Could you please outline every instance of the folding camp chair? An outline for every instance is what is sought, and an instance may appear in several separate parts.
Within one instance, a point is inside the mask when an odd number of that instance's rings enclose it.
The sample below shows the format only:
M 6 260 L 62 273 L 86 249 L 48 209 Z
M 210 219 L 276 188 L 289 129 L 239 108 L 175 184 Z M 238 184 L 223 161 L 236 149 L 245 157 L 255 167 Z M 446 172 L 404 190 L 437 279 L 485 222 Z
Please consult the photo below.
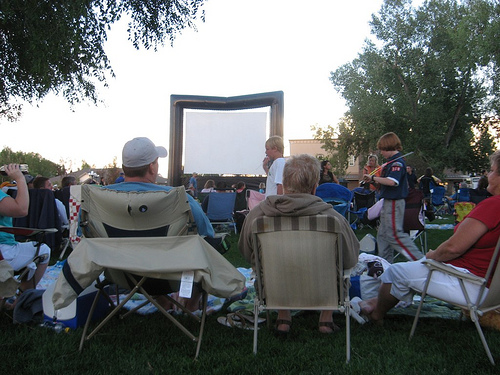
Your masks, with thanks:
M 28 276 L 30 269 L 26 267 L 16 272 L 3 258 L 0 251 L 0 297 L 5 298 L 0 301 L 0 310 L 2 310 L 6 298 L 11 297 L 15 295 L 21 281 Z M 13 234 L 18 236 L 22 236 L 37 243 L 37 249 L 33 258 L 32 262 L 36 265 L 46 260 L 46 255 L 39 255 L 39 250 L 41 245 L 44 241 L 47 234 L 53 234 L 58 231 L 56 228 L 38 229 L 34 228 L 14 227 L 8 227 L 0 226 L 0 231 Z M 33 284 L 33 288 L 37 287 Z
M 483 190 L 475 189 L 470 189 L 469 192 L 469 196 L 470 202 L 477 204 L 491 196 L 491 194 L 484 189 Z
M 317 187 L 315 195 L 319 197 L 324 201 L 331 204 L 335 210 L 344 216 L 348 216 L 350 206 L 352 198 L 352 192 L 344 186 L 334 183 L 324 183 Z
M 214 228 L 214 232 L 218 226 L 226 226 L 228 225 L 233 227 L 235 234 L 237 233 L 236 224 L 233 216 L 236 196 L 236 192 L 225 192 L 227 193 L 211 192 L 208 197 L 208 205 L 206 214 L 211 223 Z
M 355 219 L 351 223 L 351 227 L 354 229 L 361 228 L 365 225 L 370 226 L 366 218 L 366 214 L 367 210 L 375 204 L 376 200 L 375 196 L 376 192 L 373 190 L 361 188 L 356 188 L 352 190 L 353 195 L 352 202 L 352 209 L 349 209 L 350 217 Z
M 425 228 L 425 218 L 424 214 L 425 206 L 424 195 L 421 190 L 411 189 L 410 188 L 408 196 L 404 199 L 406 204 L 405 208 L 403 230 L 408 233 L 409 233 L 414 242 L 419 238 L 421 251 L 425 254 L 427 251 L 427 234 Z M 416 231 L 415 235 L 411 234 L 412 231 Z
M 468 188 L 460 188 L 458 191 L 457 198 L 457 202 L 470 202 L 470 197 L 469 193 L 470 189 Z
M 442 186 L 434 186 L 432 190 L 431 202 L 432 206 L 436 207 L 435 215 L 444 215 L 447 211 L 447 201 L 445 197 L 445 193 L 446 191 L 444 187 Z
M 265 199 L 265 194 L 261 193 L 257 191 L 248 189 L 247 192 L 247 205 L 249 210 L 251 210 L 256 206 L 262 201 Z
M 60 247 L 62 239 L 62 232 L 61 223 L 59 218 L 54 194 L 51 190 L 45 189 L 29 189 L 29 204 L 28 215 L 20 218 L 13 218 L 13 226 L 26 228 L 41 229 L 56 228 L 58 231 L 51 231 L 44 234 L 44 242 L 51 248 L 52 252 L 57 251 Z M 28 240 L 28 236 L 16 234 L 16 240 L 20 242 Z
M 350 361 L 350 322 L 349 277 L 348 272 L 342 269 L 343 253 L 339 237 L 343 234 L 336 230 L 336 223 L 334 218 L 322 215 L 299 217 L 262 217 L 255 219 L 252 224 L 253 246 L 256 252 L 255 260 L 257 293 L 254 304 L 254 314 L 256 318 L 261 310 L 281 310 L 336 310 L 344 313 L 346 318 L 346 362 Z M 258 320 L 255 318 L 253 352 L 257 354 Z
M 444 263 L 429 259 L 422 261 L 429 269 L 429 273 L 426 280 L 420 301 L 410 334 L 409 339 L 413 338 L 424 301 L 434 271 L 442 272 L 458 279 L 466 304 L 461 305 L 450 301 L 444 300 L 449 303 L 469 312 L 471 320 L 475 325 L 486 353 L 493 366 L 495 363 L 485 338 L 480 324 L 478 319 L 485 313 L 500 308 L 500 262 L 498 262 L 500 251 L 500 238 L 499 238 L 484 279 L 471 273 L 460 272 L 451 266 Z M 480 289 L 476 300 L 471 300 L 469 295 L 465 286 L 466 282 L 478 285 Z M 489 279 L 491 282 L 487 289 Z
M 105 251 L 106 246 L 115 246 L 124 236 L 126 243 L 120 246 L 125 254 L 127 244 L 131 244 L 134 240 L 139 240 L 136 246 L 140 248 L 140 243 L 148 243 L 148 237 L 181 236 L 194 230 L 194 222 L 184 187 L 174 188 L 170 191 L 150 191 L 138 192 L 116 191 L 99 187 L 94 185 L 82 185 L 81 200 L 81 226 L 83 234 L 86 238 L 104 241 L 96 244 L 98 250 Z M 202 314 L 201 319 L 186 309 L 175 300 L 166 294 L 172 291 L 169 284 L 156 278 L 155 274 L 138 276 L 131 269 L 120 269 L 120 263 L 125 261 L 118 258 L 114 260 L 118 269 L 107 269 L 105 273 L 107 280 L 131 291 L 92 332 L 86 335 L 94 309 L 101 295 L 106 293 L 104 288 L 108 283 L 98 282 L 99 291 L 96 296 L 83 331 L 80 346 L 82 351 L 84 341 L 88 340 L 98 332 L 123 306 L 137 292 L 144 294 L 149 302 L 153 303 L 159 310 L 191 339 L 197 343 L 195 359 L 199 354 L 206 316 L 207 298 L 207 292 L 202 289 Z M 199 334 L 195 335 L 186 328 L 160 305 L 150 294 L 158 295 L 162 294 L 171 302 L 200 323 Z M 80 246 L 84 243 L 83 239 L 68 260 L 76 253 L 80 251 Z M 95 246 L 94 242 L 87 240 L 85 246 Z M 144 255 L 138 251 L 136 256 L 140 257 Z M 179 269 L 179 271 L 189 271 L 189 269 Z

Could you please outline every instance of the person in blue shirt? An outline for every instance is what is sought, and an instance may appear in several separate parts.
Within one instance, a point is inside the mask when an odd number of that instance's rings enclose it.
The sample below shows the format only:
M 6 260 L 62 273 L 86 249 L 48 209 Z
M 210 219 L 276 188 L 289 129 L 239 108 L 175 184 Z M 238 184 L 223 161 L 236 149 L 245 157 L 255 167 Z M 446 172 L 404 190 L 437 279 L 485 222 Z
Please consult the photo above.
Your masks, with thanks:
M 406 165 L 405 161 L 401 154 L 402 146 L 400 139 L 395 133 L 390 132 L 383 135 L 378 141 L 377 146 L 382 155 L 387 161 L 382 167 L 382 171 L 380 176 L 365 174 L 363 179 L 367 183 L 374 182 L 380 185 L 380 199 L 384 199 L 380 217 L 380 224 L 377 233 L 377 238 L 378 252 L 381 257 L 392 263 L 394 258 L 394 250 L 398 251 L 408 259 L 412 261 L 417 260 L 423 257 L 423 253 L 419 250 L 408 234 L 403 231 L 403 227 L 405 208 L 406 204 L 405 199 L 408 195 L 408 187 Z
M 156 182 L 159 166 L 158 159 L 167 157 L 167 150 L 161 146 L 157 146 L 149 139 L 145 137 L 138 137 L 129 141 L 124 145 L 122 153 L 122 168 L 124 172 L 124 181 L 117 184 L 108 185 L 102 188 L 120 191 L 155 191 L 164 190 L 169 191 L 173 188 L 169 186 L 157 185 Z M 191 196 L 187 194 L 188 201 L 196 224 L 198 233 L 206 239 L 211 245 L 215 246 L 214 231 L 210 222 L 202 210 L 200 204 Z M 198 309 L 200 294 L 193 291 L 193 297 L 186 302 L 186 307 L 193 311 Z M 163 305 L 168 311 L 172 306 Z M 158 301 L 163 304 L 160 298 Z
M 194 198 L 196 198 L 198 197 L 197 178 L 197 174 L 198 173 L 194 172 L 193 173 L 189 180 L 188 189 L 190 191 Z
M 38 254 L 44 258 L 37 266 L 32 262 L 37 252 L 37 243 L 32 241 L 28 242 L 17 242 L 13 234 L 4 232 L 0 232 L 0 253 L 3 259 L 16 271 L 28 266 L 34 273 L 31 278 L 22 281 L 19 286 L 18 291 L 18 295 L 28 289 L 35 288 L 38 283 L 44 274 L 50 259 L 50 248 L 45 244 L 41 244 Z M 27 184 L 24 176 L 20 169 L 18 164 L 10 164 L 4 166 L 5 173 L 17 183 L 17 193 L 15 199 L 0 190 L 0 226 L 9 227 L 13 227 L 13 218 L 23 217 L 28 214 L 29 206 L 29 197 Z M 8 307 L 13 308 L 16 302 Z

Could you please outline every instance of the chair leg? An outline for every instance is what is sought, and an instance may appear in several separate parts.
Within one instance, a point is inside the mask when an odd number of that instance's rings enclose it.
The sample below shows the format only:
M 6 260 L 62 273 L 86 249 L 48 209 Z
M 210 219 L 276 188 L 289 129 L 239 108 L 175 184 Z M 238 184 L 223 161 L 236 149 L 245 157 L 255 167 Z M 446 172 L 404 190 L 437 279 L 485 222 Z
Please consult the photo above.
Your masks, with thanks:
M 411 340 L 413 336 L 416 329 L 419 317 L 428 288 L 431 278 L 433 270 L 430 270 L 423 290 L 421 295 L 421 299 L 416 313 L 412 327 L 409 338 L 409 342 Z
M 489 359 L 492 365 L 495 365 L 495 362 L 485 338 L 484 334 L 480 325 L 478 317 L 475 311 L 470 311 L 471 317 L 472 321 L 473 320 L 479 335 L 484 348 Z M 474 318 L 472 320 L 472 318 L 473 313 L 474 314 Z
M 345 310 L 346 330 L 346 363 L 349 363 L 351 358 L 351 349 L 350 324 L 350 302 L 348 297 L 345 306 Z
M 195 361 L 198 358 L 201 346 L 206 318 L 206 313 L 208 298 L 208 293 L 205 291 L 203 291 L 202 302 L 202 315 L 199 334 L 197 340 L 197 346 L 195 356 Z
M 254 326 L 253 347 L 253 352 L 255 356 L 257 353 L 257 349 L 258 329 L 258 324 L 259 306 L 259 302 L 257 298 L 255 298 L 254 301 Z M 269 316 L 267 316 L 267 323 L 269 327 Z

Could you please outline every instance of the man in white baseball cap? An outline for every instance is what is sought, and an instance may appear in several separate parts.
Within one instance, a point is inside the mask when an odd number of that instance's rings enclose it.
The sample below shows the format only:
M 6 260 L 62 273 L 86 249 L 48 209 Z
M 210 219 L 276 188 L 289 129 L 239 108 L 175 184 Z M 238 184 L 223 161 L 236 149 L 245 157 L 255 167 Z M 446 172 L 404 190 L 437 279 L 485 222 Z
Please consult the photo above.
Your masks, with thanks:
M 113 184 L 105 187 L 109 189 L 121 191 L 152 191 L 165 190 L 170 191 L 173 187 L 156 184 L 159 166 L 158 159 L 163 158 L 167 156 L 167 151 L 165 147 L 161 146 L 156 146 L 149 138 L 143 137 L 136 137 L 125 144 L 122 151 L 122 167 L 124 174 L 124 182 Z M 213 228 L 209 220 L 202 210 L 200 204 L 189 195 L 188 196 L 189 203 L 197 226 L 197 230 L 200 235 L 214 238 L 214 233 Z
M 157 146 L 149 139 L 145 137 L 137 137 L 125 143 L 122 153 L 122 168 L 125 176 L 123 182 L 105 186 L 104 188 L 119 191 L 156 191 L 163 190 L 170 191 L 173 187 L 155 184 L 158 174 L 158 159 L 163 158 L 167 156 L 167 150 L 162 146 Z M 203 236 L 210 244 L 214 239 L 214 231 L 210 222 L 202 210 L 200 204 L 189 195 L 187 195 L 192 213 L 197 226 L 198 233 Z M 201 294 L 194 288 L 192 298 L 186 301 L 186 307 L 193 311 L 198 309 L 199 301 Z M 160 296 L 157 301 L 167 310 L 172 307 L 168 301 Z
M 167 150 L 162 146 L 157 146 L 149 139 L 145 137 L 137 137 L 125 143 L 122 153 L 123 166 L 131 168 L 143 167 L 152 163 L 160 157 L 163 158 L 167 156 Z

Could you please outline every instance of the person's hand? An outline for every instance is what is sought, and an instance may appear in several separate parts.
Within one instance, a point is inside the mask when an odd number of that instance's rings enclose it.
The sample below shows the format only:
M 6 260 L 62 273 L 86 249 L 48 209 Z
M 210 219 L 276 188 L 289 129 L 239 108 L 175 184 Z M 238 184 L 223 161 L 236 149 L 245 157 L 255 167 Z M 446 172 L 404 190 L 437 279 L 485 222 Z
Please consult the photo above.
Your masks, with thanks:
M 372 179 L 372 175 L 368 174 L 365 174 L 363 177 L 363 181 L 366 183 L 370 183 Z
M 23 173 L 21 172 L 19 164 L 8 164 L 4 166 L 5 170 L 5 171 L 10 178 L 16 181 L 16 183 L 19 183 L 19 181 L 25 181 L 25 179 Z

